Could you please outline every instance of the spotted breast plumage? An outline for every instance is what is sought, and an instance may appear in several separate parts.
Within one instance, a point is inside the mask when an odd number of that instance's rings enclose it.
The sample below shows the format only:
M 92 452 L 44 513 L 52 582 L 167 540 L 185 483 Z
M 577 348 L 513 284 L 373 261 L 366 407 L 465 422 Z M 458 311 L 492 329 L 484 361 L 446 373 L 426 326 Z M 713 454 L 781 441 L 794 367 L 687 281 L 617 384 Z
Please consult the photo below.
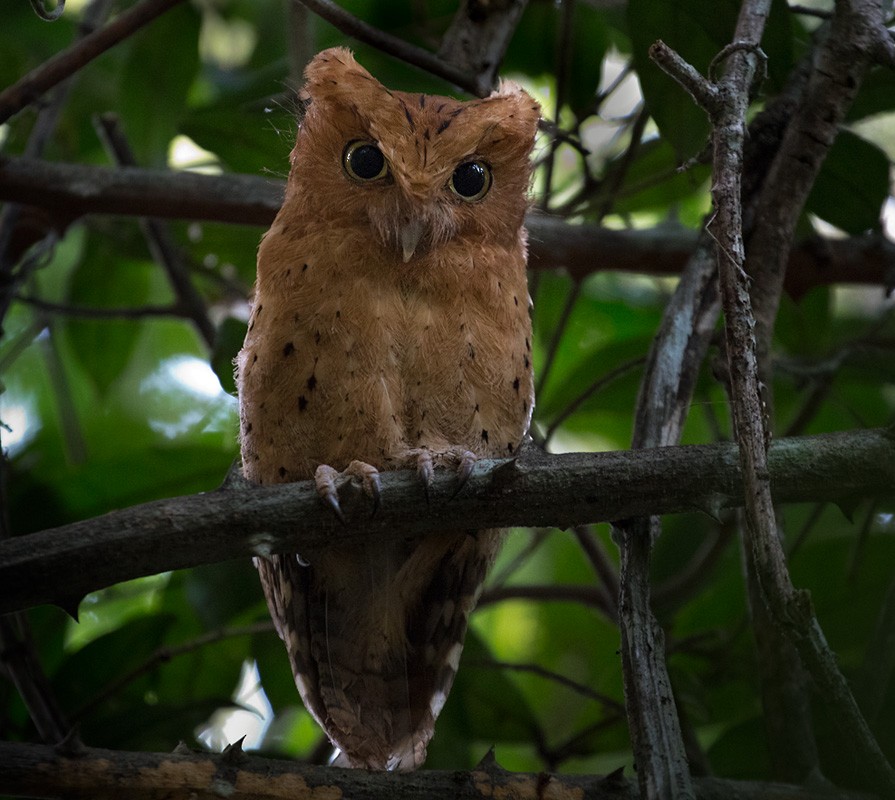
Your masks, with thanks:
M 528 430 L 534 401 L 524 219 L 530 172 L 529 160 L 539 117 L 539 106 L 520 88 L 508 83 L 485 99 L 469 101 L 388 90 L 357 64 L 349 51 L 338 47 L 321 53 L 308 64 L 302 100 L 305 109 L 292 155 L 284 205 L 259 247 L 256 288 L 248 332 L 237 361 L 243 470 L 249 481 L 266 484 L 314 479 L 321 497 L 335 506 L 339 481 L 351 478 L 378 499 L 380 471 L 413 467 L 425 485 L 439 465 L 454 468 L 462 481 L 476 458 L 514 456 Z M 337 764 L 378 769 L 411 769 L 420 765 L 457 669 L 470 615 L 501 540 L 502 530 L 459 530 L 424 538 L 329 548 L 318 554 L 278 555 L 256 561 L 271 613 L 285 643 L 303 702 L 341 752 Z

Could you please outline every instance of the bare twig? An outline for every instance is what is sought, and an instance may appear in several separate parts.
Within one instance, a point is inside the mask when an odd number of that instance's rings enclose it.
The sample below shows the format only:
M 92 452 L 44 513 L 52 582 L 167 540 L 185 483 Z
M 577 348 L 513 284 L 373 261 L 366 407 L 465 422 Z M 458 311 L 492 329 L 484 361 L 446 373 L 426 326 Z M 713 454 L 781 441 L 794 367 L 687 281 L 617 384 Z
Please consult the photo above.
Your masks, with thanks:
M 463 662 L 468 666 L 506 670 L 533 674 L 561 685 L 584 697 L 595 701 L 619 714 L 624 714 L 624 705 L 608 695 L 598 692 L 583 684 L 537 664 L 509 662 L 493 659 Z
M 525 600 L 541 602 L 563 602 L 579 604 L 599 610 L 609 619 L 613 621 L 615 614 L 615 602 L 603 586 L 555 585 L 512 585 L 487 589 L 483 592 L 479 602 L 479 607 L 509 600 Z
M 103 702 L 116 694 L 143 675 L 151 672 L 161 665 L 179 656 L 190 653 L 223 640 L 247 636 L 252 636 L 262 633 L 275 633 L 274 623 L 270 620 L 260 622 L 240 627 L 228 627 L 216 629 L 177 645 L 163 646 L 156 649 L 146 660 L 115 680 L 103 687 L 102 691 L 84 702 L 72 713 L 72 720 L 76 722 L 82 719 Z
M 130 308 L 122 307 L 95 307 L 75 306 L 48 301 L 29 295 L 18 295 L 16 299 L 42 311 L 53 314 L 94 319 L 139 319 L 148 317 L 165 316 L 189 318 L 188 314 L 177 305 L 168 305 L 162 306 L 150 305 Z
M 575 305 L 578 299 L 582 286 L 581 281 L 573 281 L 566 298 L 565 304 L 551 336 L 544 361 L 540 369 L 536 385 L 535 396 L 541 397 L 554 363 L 561 342 Z
M 150 217 L 141 217 L 141 228 L 154 258 L 163 268 L 178 299 L 178 305 L 188 318 L 192 320 L 209 348 L 213 348 L 216 336 L 215 327 L 211 320 L 204 300 L 193 284 L 189 272 L 169 227 L 161 221 Z M 104 114 L 95 121 L 96 128 L 108 151 L 120 166 L 136 166 L 136 158 L 128 142 L 117 116 L 113 114 Z
M 14 292 L 27 278 L 30 272 L 38 263 L 33 252 L 27 253 L 26 247 L 37 247 L 49 251 L 57 240 L 56 231 L 50 230 L 42 232 L 39 226 L 34 226 L 27 245 L 19 245 L 20 252 L 12 252 L 13 234 L 22 217 L 22 207 L 14 202 L 5 205 L 0 212 L 0 324 L 4 319 Z M 29 134 L 24 151 L 24 156 L 35 158 L 42 156 L 47 145 L 54 135 L 60 115 L 66 103 L 76 76 L 72 76 L 55 87 L 49 100 L 39 109 L 35 123 Z M 77 33 L 77 41 L 81 41 L 108 17 L 112 0 L 92 0 L 87 7 Z M 60 2 L 54 12 L 61 12 L 65 2 Z M 37 4 L 41 0 L 32 0 Z
M 560 20 L 557 43 L 554 50 L 555 54 L 556 95 L 553 112 L 554 128 L 558 129 L 563 105 L 566 101 L 573 51 L 572 39 L 575 4 L 573 0 L 560 0 Z M 538 204 L 543 211 L 548 210 L 552 193 L 553 176 L 556 154 L 559 142 L 556 136 L 552 136 L 545 160 L 544 179 L 544 193 Z
M 0 125 L 38 98 L 46 91 L 72 75 L 91 61 L 183 0 L 143 0 L 120 15 L 115 20 L 103 28 L 89 34 L 75 44 L 62 51 L 0 93 Z
M 591 526 L 573 526 L 572 531 L 583 551 L 587 557 L 595 573 L 605 587 L 608 594 L 611 599 L 614 610 L 613 618 L 617 620 L 617 602 L 619 586 L 617 567 L 612 561 Z
M 614 381 L 619 378 L 644 364 L 645 358 L 635 358 L 627 361 L 605 374 L 599 376 L 579 395 L 570 402 L 550 424 L 543 436 L 545 446 L 549 444 L 551 438 L 558 428 L 584 403 Z
M 491 90 L 491 84 L 479 76 L 470 74 L 464 70 L 458 69 L 432 53 L 376 28 L 351 14 L 330 0 L 292 0 L 301 3 L 345 34 L 374 47 L 389 55 L 441 78 L 474 95 L 484 98 Z

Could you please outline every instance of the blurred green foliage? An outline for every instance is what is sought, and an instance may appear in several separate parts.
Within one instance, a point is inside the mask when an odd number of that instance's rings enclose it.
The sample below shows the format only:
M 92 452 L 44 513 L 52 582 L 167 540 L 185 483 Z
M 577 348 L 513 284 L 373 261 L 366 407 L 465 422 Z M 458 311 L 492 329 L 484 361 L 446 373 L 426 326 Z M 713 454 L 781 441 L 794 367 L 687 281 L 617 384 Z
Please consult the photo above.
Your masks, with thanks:
M 210 350 L 189 321 L 167 315 L 108 320 L 61 313 L 16 301 L 5 319 L 0 347 L 2 436 L 9 455 L 8 508 L 14 534 L 22 535 L 152 499 L 214 489 L 238 454 L 231 361 L 242 341 L 259 228 L 183 222 L 170 226 L 220 332 Z M 79 624 L 54 607 L 28 611 L 38 651 L 60 703 L 91 746 L 169 750 L 182 738 L 192 743 L 217 709 L 229 708 L 245 662 L 254 662 L 275 716 L 260 746 L 267 752 L 320 757 L 320 734 L 301 708 L 280 640 L 263 626 L 267 613 L 252 564 L 240 561 L 148 578 L 95 593 L 82 601 Z M 179 6 L 78 73 L 46 158 L 77 163 L 108 164 L 90 119 L 99 112 L 117 111 L 142 167 L 170 166 L 192 141 L 203 167 L 284 177 L 295 129 L 284 3 L 279 0 L 212 0 Z M 561 122 L 580 131 L 591 151 L 585 161 L 568 146 L 556 151 L 553 208 L 566 201 L 576 217 L 618 226 L 697 225 L 709 207 L 707 166 L 676 172 L 677 165 L 704 149 L 708 128 L 702 113 L 646 56 L 648 45 L 662 37 L 701 71 L 729 39 L 739 4 L 630 0 L 625 11 L 577 3 Z M 457 683 L 438 725 L 428 764 L 433 767 L 469 768 L 493 745 L 506 768 L 607 772 L 632 763 L 624 715 L 618 627 L 584 603 L 512 600 L 486 605 L 476 615 Z M 667 632 L 671 675 L 683 716 L 710 769 L 723 777 L 766 778 L 768 767 L 754 646 L 749 629 L 734 522 L 692 514 L 667 518 L 655 554 L 656 611 Z M 550 444 L 557 450 L 627 448 L 643 358 L 650 345 L 673 281 L 614 273 L 610 269 L 575 286 L 563 273 L 542 272 L 534 281 L 535 369 L 544 379 L 533 424 L 542 434 L 592 382 L 625 363 L 634 365 L 587 400 L 560 426 Z M 895 402 L 893 307 L 880 290 L 819 286 L 800 298 L 784 298 L 776 339 L 776 429 L 807 433 L 892 423 Z M 795 583 L 811 591 L 821 623 L 846 675 L 859 689 L 868 647 L 895 565 L 895 508 L 869 505 L 851 510 L 790 506 L 782 514 Z M 172 303 L 173 293 L 132 218 L 86 218 L 74 222 L 24 292 L 52 303 L 89 308 L 136 308 Z M 852 235 L 879 229 L 894 143 L 866 139 L 860 122 L 895 113 L 892 73 L 872 72 L 808 202 L 811 216 Z M 592 585 L 596 580 L 577 542 L 568 531 L 519 531 L 512 534 L 493 575 L 504 585 Z M 555 117 L 561 10 L 553 3 L 532 0 L 506 57 L 504 73 L 523 82 Z M 0 34 L 0 86 L 8 85 L 73 40 L 82 6 L 70 1 L 67 13 L 53 25 L 39 21 L 25 2 L 6 2 Z M 454 3 L 354 0 L 341 4 L 374 25 L 430 47 L 450 21 Z M 451 88 L 310 19 L 308 51 L 349 43 L 361 61 L 388 86 L 446 93 Z M 766 37 L 770 77 L 756 103 L 780 88 L 810 39 L 805 21 L 777 2 Z M 598 94 L 630 60 L 651 118 L 643 145 L 624 162 L 633 116 L 598 109 Z M 706 442 L 731 436 L 724 394 L 707 365 L 700 377 L 684 440 Z M 37 735 L 11 684 L 0 680 L 0 737 L 33 740 Z M 860 785 L 860 768 L 836 758 L 835 722 L 815 697 L 826 770 L 847 784 Z M 887 754 L 895 758 L 895 684 L 890 684 L 872 724 Z M 0 130 L 3 154 L 21 153 L 35 117 L 29 108 Z M 726 535 L 726 545 L 683 585 L 674 585 L 709 544 Z M 607 527 L 594 532 L 610 563 L 617 558 Z M 617 90 L 637 106 L 637 83 L 627 80 Z M 557 325 L 563 332 L 548 372 L 547 351 Z M 608 209 L 600 187 L 620 178 Z M 605 699 L 553 679 L 557 673 Z M 567 320 L 562 312 L 572 291 L 578 294 Z M 536 153 L 543 164 L 549 145 L 545 138 Z M 544 169 L 534 184 L 544 198 Z

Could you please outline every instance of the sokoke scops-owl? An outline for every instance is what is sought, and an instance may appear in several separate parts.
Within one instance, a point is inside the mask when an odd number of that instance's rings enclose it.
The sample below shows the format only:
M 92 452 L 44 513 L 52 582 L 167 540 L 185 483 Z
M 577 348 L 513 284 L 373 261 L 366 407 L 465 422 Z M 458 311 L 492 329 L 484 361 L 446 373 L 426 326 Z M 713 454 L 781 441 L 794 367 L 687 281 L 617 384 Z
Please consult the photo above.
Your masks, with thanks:
M 284 204 L 260 245 L 253 307 L 244 346 L 237 359 L 243 470 L 250 482 L 269 484 L 315 479 L 319 494 L 338 511 L 337 488 L 341 480 L 353 479 L 378 500 L 380 471 L 415 467 L 425 485 L 438 465 L 454 468 L 462 481 L 477 457 L 513 457 L 527 433 L 534 401 L 524 219 L 539 106 L 520 87 L 507 83 L 487 98 L 467 101 L 388 90 L 357 64 L 349 50 L 338 48 L 322 52 L 308 64 L 302 98 L 305 110 L 293 151 Z M 442 534 L 331 548 L 316 554 L 276 555 L 256 560 L 270 610 L 287 650 L 303 702 L 341 752 L 337 764 L 378 769 L 412 769 L 420 765 L 457 669 L 469 619 L 502 537 L 502 530 L 457 530 Z

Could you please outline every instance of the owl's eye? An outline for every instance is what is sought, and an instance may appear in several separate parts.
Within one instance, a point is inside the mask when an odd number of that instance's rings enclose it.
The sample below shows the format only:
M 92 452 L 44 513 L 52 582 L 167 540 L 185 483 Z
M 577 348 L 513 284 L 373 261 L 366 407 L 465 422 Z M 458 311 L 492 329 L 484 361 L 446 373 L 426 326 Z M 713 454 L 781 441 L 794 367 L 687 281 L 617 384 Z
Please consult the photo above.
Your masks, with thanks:
M 463 200 L 470 202 L 474 202 L 483 198 L 489 190 L 492 182 L 492 177 L 490 167 L 482 161 L 472 160 L 461 164 L 454 170 L 449 183 L 450 189 Z
M 347 145 L 343 154 L 343 166 L 349 176 L 359 181 L 372 181 L 386 176 L 388 172 L 387 162 L 381 150 L 374 144 L 368 141 L 356 140 Z

